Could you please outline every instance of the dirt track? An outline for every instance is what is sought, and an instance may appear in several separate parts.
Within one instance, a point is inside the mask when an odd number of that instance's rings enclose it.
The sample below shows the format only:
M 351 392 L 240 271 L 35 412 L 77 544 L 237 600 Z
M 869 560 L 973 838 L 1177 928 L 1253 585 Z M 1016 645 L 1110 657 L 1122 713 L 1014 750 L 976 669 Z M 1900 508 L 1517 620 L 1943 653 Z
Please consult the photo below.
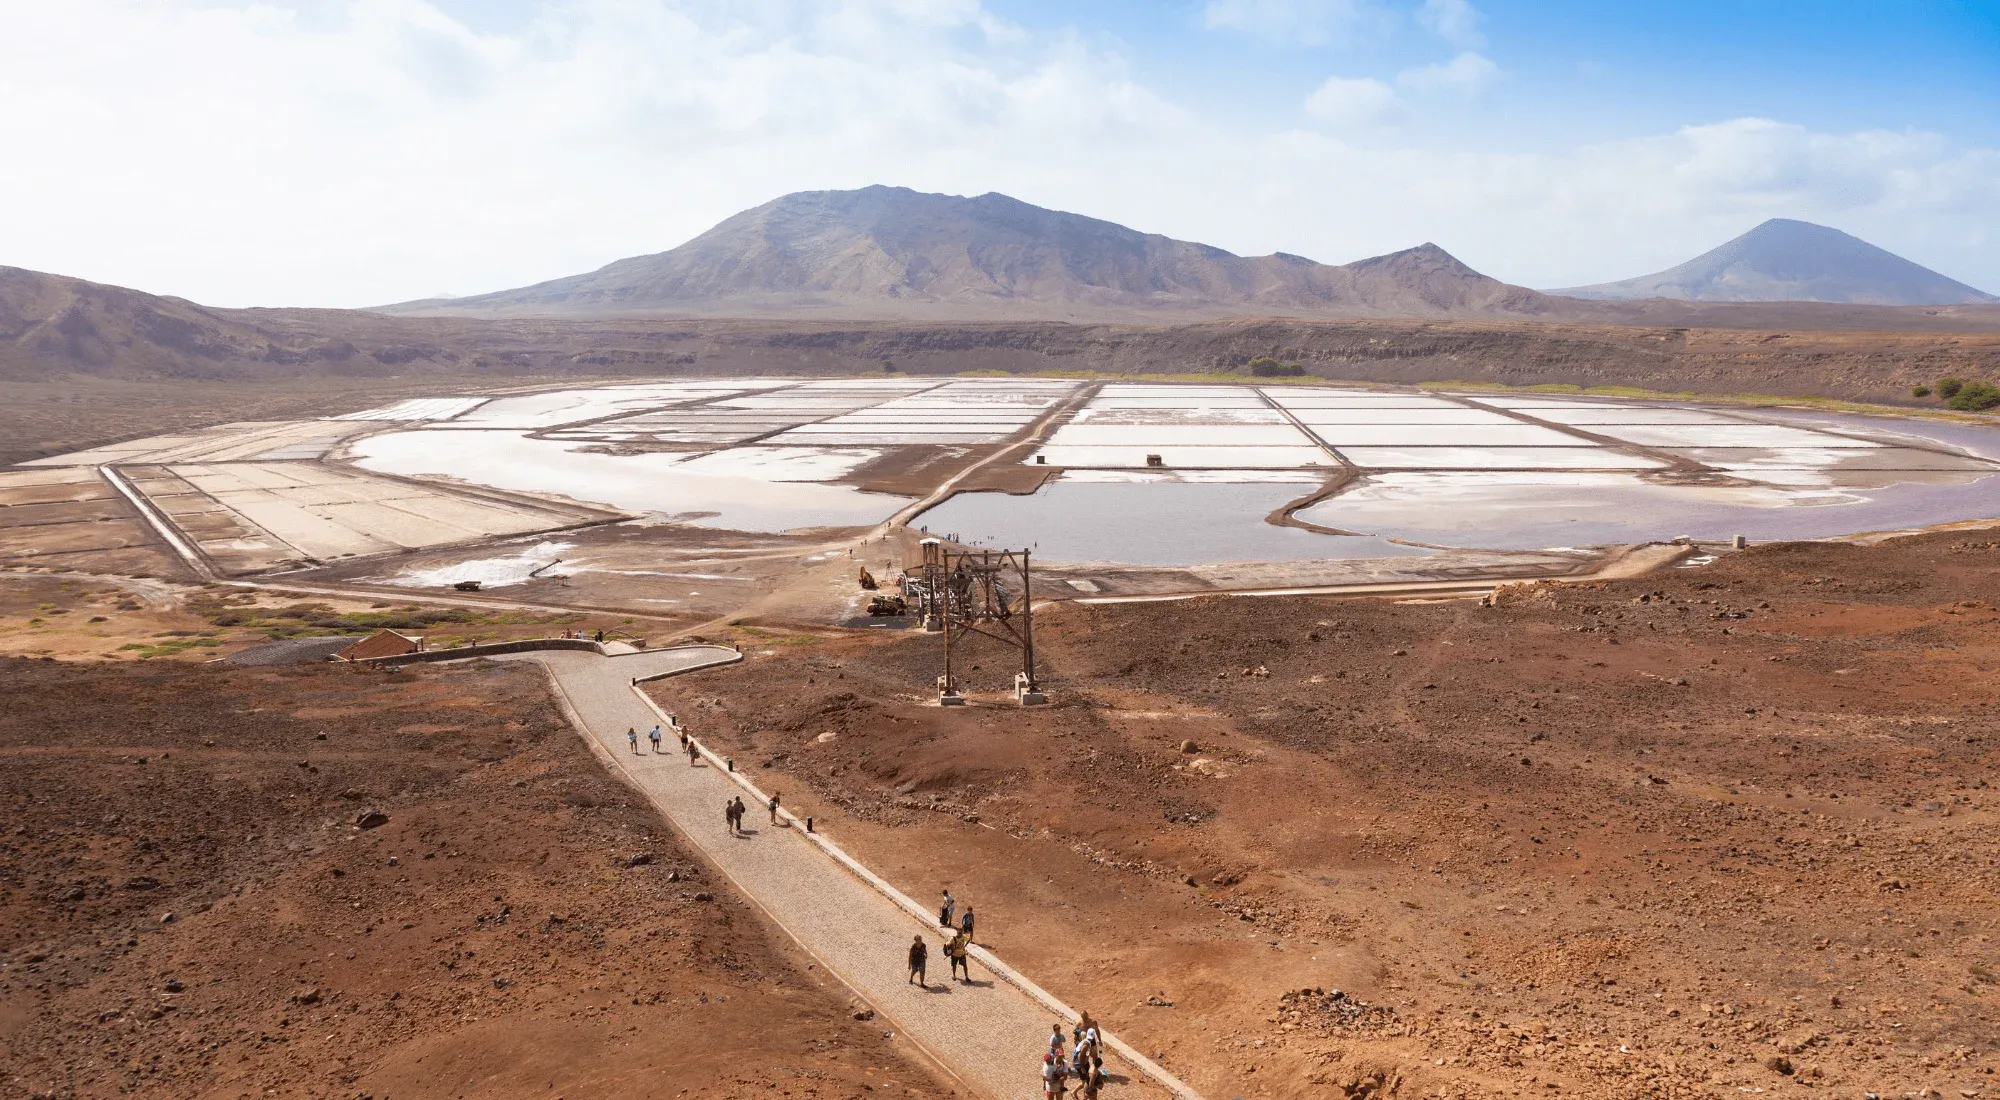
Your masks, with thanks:
M 858 854 L 913 894 L 945 884 L 976 903 L 996 948 L 1072 1003 L 1098 1014 L 1208 1095 L 1322 1096 L 1339 1087 L 1404 1095 L 1737 1096 L 1741 1090 L 1986 1094 L 2000 1040 L 1986 1003 L 2000 988 L 1991 941 L 2000 851 L 1991 838 L 2000 545 L 1990 532 L 1948 532 L 1871 547 L 1816 543 L 1757 548 L 1711 567 L 1589 586 L 1512 589 L 1497 607 L 1282 598 L 1057 609 L 1037 623 L 1053 708 L 928 706 L 936 639 L 910 636 L 754 648 L 747 664 L 656 689 L 698 730 L 807 789 L 787 798 L 838 823 Z M 996 693 L 1012 670 L 990 653 L 967 661 Z
M 853 1020 L 844 994 L 681 849 L 642 800 L 606 776 L 556 711 L 537 672 L 524 667 L 430 667 L 389 676 L 326 668 L 234 670 L 166 661 L 121 665 L 7 659 L 0 663 L 0 801 L 7 809 L 0 870 L 0 1096 L 735 1096 L 947 1095 L 928 1070 L 902 1060 L 877 1024 Z M 368 809 L 388 815 L 378 828 L 353 824 Z

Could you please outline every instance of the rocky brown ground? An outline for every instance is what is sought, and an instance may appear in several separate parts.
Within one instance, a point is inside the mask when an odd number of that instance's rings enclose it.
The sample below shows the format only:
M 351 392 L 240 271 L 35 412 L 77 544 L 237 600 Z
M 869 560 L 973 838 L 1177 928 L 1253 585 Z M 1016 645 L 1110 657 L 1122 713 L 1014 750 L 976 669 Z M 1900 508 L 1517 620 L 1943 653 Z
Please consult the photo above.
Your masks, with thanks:
M 2000 1061 L 1993 906 L 2000 856 L 1993 839 L 2000 544 L 1991 532 L 1944 532 L 1875 545 L 1795 544 L 1754 548 L 1707 567 L 1600 585 L 1510 587 L 1495 605 L 1263 597 L 1053 609 L 1037 619 L 1052 707 L 1022 711 L 998 701 L 1012 667 L 993 649 L 967 658 L 986 703 L 949 711 L 929 703 L 936 637 L 768 637 L 745 665 L 660 684 L 655 694 L 702 735 L 728 748 L 904 889 L 923 898 L 945 885 L 978 908 L 982 941 L 1215 1096 L 1434 1095 L 1726 1096 L 1804 1090 L 1840 1096 L 1991 1095 Z
M 855 1020 L 842 992 L 685 852 L 638 796 L 607 777 L 555 708 L 538 673 L 528 666 L 422 666 L 393 676 L 332 668 L 240 669 L 167 660 L 123 664 L 5 658 L 0 669 L 0 1096 L 653 1096 L 812 1097 L 947 1094 L 926 1070 L 903 1059 L 878 1025 Z

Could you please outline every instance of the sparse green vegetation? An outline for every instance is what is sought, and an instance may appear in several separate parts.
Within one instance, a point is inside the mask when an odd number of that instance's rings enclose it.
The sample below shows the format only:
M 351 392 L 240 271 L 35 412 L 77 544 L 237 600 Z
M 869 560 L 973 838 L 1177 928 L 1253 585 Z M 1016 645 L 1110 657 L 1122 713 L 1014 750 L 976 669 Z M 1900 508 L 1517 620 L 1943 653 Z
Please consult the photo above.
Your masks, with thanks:
M 507 610 L 485 611 L 460 607 L 384 606 L 364 611 L 340 612 L 325 602 L 303 601 L 275 607 L 257 607 L 254 596 L 240 595 L 195 598 L 187 603 L 190 610 L 218 627 L 256 630 L 274 638 L 303 637 L 372 632 L 379 629 L 425 630 L 442 625 L 475 626 L 568 625 L 582 621 L 581 614 L 546 614 Z
M 1960 411 L 1984 411 L 2000 406 L 2000 388 L 1996 388 L 1993 384 L 1982 381 L 1968 381 L 1959 386 L 1953 395 L 1946 401 L 1947 407 Z
M 195 648 L 216 647 L 224 644 L 223 638 L 198 636 L 175 638 L 155 643 L 129 643 L 118 647 L 117 652 L 132 652 L 141 660 L 178 655 Z
M 1962 412 L 1983 412 L 2000 406 L 2000 387 L 1985 381 L 1954 378 L 1940 379 L 1933 387 L 1920 385 L 1913 388 L 1912 393 L 1915 397 L 1926 397 L 1934 392 L 1947 408 Z
M 1302 364 L 1295 362 L 1284 362 L 1269 356 L 1258 356 L 1252 358 L 1246 366 L 1249 373 L 1255 377 L 1300 377 L 1306 373 Z

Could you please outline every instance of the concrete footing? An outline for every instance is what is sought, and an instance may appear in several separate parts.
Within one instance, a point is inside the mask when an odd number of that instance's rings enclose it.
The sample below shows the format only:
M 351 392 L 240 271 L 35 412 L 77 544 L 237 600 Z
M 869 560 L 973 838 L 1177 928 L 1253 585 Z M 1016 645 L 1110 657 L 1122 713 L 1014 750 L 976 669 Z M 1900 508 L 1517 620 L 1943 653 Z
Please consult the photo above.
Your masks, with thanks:
M 1019 705 L 1023 706 L 1046 705 L 1047 699 L 1045 694 L 1031 686 L 1026 673 L 1019 673 L 1015 678 L 1014 691 Z

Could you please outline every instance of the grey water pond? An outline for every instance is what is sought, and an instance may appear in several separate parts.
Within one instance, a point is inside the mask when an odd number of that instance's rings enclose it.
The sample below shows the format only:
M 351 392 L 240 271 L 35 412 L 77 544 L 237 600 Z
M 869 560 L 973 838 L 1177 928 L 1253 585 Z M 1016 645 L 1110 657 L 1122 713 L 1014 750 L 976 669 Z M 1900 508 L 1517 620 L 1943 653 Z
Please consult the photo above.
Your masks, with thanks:
M 1313 491 L 1307 485 L 1052 482 L 1030 496 L 986 492 L 959 494 L 918 518 L 917 525 L 982 545 L 1031 546 L 1045 560 L 1171 566 L 1233 561 L 1400 557 L 1425 551 L 1391 541 L 1504 551 L 1661 541 L 1682 535 L 1718 541 L 1740 534 L 1757 541 L 1823 538 L 2000 517 L 2000 471 L 1986 475 L 1910 473 L 1912 480 L 1872 487 L 1719 487 L 1660 484 L 1618 473 L 1508 474 L 1382 474 L 1361 480 L 1339 495 L 1298 512 L 1299 520 L 1358 533 L 1348 537 L 1266 523 L 1269 513 Z M 1953 483 L 1926 483 L 1943 476 Z
M 1417 556 L 1430 552 L 1377 537 L 1333 536 L 1265 523 L 1267 514 L 1313 491 L 1311 484 L 1119 483 L 1070 482 L 1057 480 L 1029 496 L 982 492 L 960 494 L 917 517 L 916 526 L 984 546 L 1028 547 L 1045 560 L 1068 562 L 1110 562 L 1146 566 L 1181 566 L 1224 561 L 1276 561 Z

